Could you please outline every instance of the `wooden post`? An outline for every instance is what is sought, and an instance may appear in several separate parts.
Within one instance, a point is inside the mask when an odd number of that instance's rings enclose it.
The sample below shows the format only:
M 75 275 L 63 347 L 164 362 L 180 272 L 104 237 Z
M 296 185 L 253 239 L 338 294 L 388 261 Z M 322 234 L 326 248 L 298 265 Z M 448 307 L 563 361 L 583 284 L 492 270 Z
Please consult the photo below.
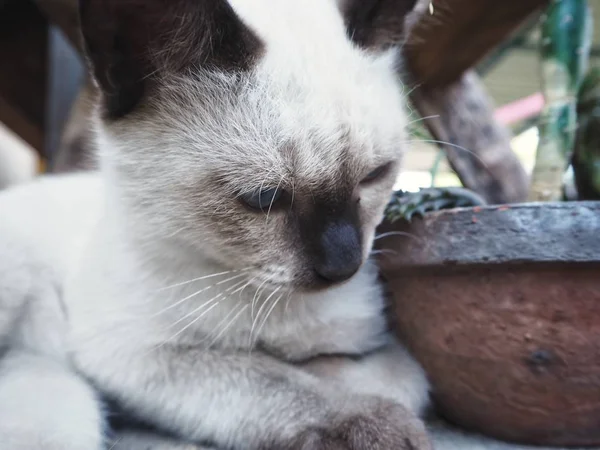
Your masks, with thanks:
M 461 180 L 464 186 L 478 193 L 490 204 L 523 202 L 527 197 L 528 189 L 528 176 L 510 146 L 510 132 L 494 119 L 492 105 L 478 76 L 472 72 L 468 72 L 456 82 L 444 87 L 421 87 L 415 89 L 411 95 L 413 101 L 421 116 L 429 118 L 424 122 L 437 142 L 444 150 L 451 166 Z
M 478 78 L 471 70 L 498 45 L 539 13 L 549 0 L 500 1 L 496 0 L 433 0 L 433 11 L 429 8 L 430 0 L 418 0 L 415 10 L 407 17 L 408 39 L 404 51 L 410 82 L 416 87 L 412 94 L 412 100 L 422 116 L 440 116 L 434 119 L 427 119 L 426 124 L 436 140 L 448 143 L 441 144 L 446 153 L 450 164 L 466 187 L 475 191 L 491 203 L 509 203 L 525 201 L 527 197 L 529 180 L 523 168 L 511 149 L 509 131 L 494 120 L 491 102 Z

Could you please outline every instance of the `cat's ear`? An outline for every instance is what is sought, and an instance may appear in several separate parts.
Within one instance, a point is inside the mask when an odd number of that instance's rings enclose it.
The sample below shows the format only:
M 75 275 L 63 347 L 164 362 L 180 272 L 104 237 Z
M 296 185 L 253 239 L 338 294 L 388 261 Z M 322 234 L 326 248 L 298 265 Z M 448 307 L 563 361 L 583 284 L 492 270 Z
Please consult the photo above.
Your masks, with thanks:
M 136 106 L 162 73 L 183 71 L 191 67 L 203 67 L 225 70 L 243 70 L 249 66 L 261 48 L 260 40 L 238 19 L 226 0 L 79 0 L 80 19 L 87 55 L 95 78 L 102 92 L 105 115 L 113 118 L 125 115 Z
M 383 50 L 391 46 L 401 45 L 405 39 L 405 24 L 407 16 L 414 8 L 417 0 L 339 0 L 341 8 L 346 20 L 348 34 L 353 41 L 363 48 L 378 50 Z

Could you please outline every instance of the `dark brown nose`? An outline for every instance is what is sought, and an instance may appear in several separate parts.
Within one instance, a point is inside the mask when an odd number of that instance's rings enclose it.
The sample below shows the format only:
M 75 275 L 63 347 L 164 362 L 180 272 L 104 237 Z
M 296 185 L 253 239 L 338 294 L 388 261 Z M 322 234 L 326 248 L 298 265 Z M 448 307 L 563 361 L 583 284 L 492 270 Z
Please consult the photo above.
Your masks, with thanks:
M 329 282 L 340 282 L 345 281 L 353 276 L 358 270 L 362 263 L 362 250 L 360 233 L 356 226 L 349 221 L 341 221 L 328 224 L 320 236 L 319 250 L 314 261 L 314 270 L 321 278 Z

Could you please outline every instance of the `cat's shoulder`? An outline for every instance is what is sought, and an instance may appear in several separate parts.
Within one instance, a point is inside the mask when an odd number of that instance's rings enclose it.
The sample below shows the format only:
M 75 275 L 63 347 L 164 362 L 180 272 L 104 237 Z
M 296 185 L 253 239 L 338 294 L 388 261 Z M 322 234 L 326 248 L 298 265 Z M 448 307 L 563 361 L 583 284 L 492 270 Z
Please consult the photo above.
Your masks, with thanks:
M 97 219 L 103 195 L 103 184 L 99 176 L 93 173 L 84 173 L 58 176 L 41 176 L 32 182 L 10 188 L 0 193 L 0 252 L 5 260 L 15 266 L 17 261 L 26 260 L 39 267 L 46 266 L 58 269 L 62 266 L 80 236 L 85 233 Z

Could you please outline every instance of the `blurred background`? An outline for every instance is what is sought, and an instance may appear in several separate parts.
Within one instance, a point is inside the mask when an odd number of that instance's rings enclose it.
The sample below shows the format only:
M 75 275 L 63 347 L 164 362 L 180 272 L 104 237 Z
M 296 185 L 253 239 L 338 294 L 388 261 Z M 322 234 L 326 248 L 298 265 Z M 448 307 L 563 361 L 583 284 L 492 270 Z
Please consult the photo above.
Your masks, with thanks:
M 493 55 L 479 63 L 477 69 L 496 109 L 496 117 L 512 131 L 511 146 L 529 175 L 534 167 L 536 149 L 538 145 L 538 118 L 544 101 L 541 92 L 540 55 L 541 31 L 538 20 L 533 20 L 523 33 L 511 42 L 505 43 L 509 48 L 499 50 L 501 55 Z M 432 186 L 432 171 L 436 166 L 436 160 L 441 160 L 434 181 L 434 185 L 443 186 L 461 186 L 460 180 L 450 168 L 446 159 L 434 143 L 411 143 L 411 149 L 406 159 L 405 172 L 401 175 L 397 187 L 406 190 L 416 190 L 420 187 Z M 594 24 L 593 37 L 590 52 L 590 67 L 600 67 L 600 0 L 591 0 L 590 5 Z
M 79 130 L 86 127 L 85 119 L 89 113 L 93 89 L 86 79 L 80 55 L 76 23 L 76 0 L 0 0 L 0 187 L 26 180 L 45 170 L 71 170 L 87 165 L 80 155 L 85 139 Z M 540 71 L 542 37 L 540 23 L 550 2 L 543 0 L 524 0 L 520 2 L 498 2 L 494 0 L 482 0 L 475 4 L 466 0 L 418 0 L 417 7 L 428 7 L 429 12 L 421 13 L 421 21 L 429 21 L 442 28 L 455 28 L 474 41 L 482 40 L 481 49 L 464 51 L 474 62 L 468 69 L 479 76 L 491 103 L 490 109 L 497 125 L 510 131 L 510 146 L 528 175 L 532 170 L 539 138 L 538 133 L 539 115 L 544 104 Z M 411 117 L 411 134 L 403 172 L 398 181 L 396 188 L 412 191 L 431 186 L 461 186 L 461 179 L 449 165 L 446 155 L 424 125 L 431 119 L 421 108 L 416 108 Z M 600 34 L 597 26 L 590 47 L 590 66 L 600 66 Z M 436 58 L 435 33 L 430 33 L 425 43 L 415 39 L 420 53 L 431 52 L 431 58 Z M 600 23 L 600 0 L 588 0 L 594 23 Z M 464 45 L 457 41 L 454 47 L 445 49 L 461 60 Z M 476 144 L 466 145 L 459 152 L 480 152 Z M 522 194 L 500 196 L 499 200 L 522 200 Z M 418 93 L 420 88 L 419 76 L 413 76 L 414 83 L 409 88 Z M 480 37 L 483 28 L 493 39 Z M 475 30 L 474 21 L 479 22 L 479 31 Z M 469 21 L 461 19 L 470 13 Z

